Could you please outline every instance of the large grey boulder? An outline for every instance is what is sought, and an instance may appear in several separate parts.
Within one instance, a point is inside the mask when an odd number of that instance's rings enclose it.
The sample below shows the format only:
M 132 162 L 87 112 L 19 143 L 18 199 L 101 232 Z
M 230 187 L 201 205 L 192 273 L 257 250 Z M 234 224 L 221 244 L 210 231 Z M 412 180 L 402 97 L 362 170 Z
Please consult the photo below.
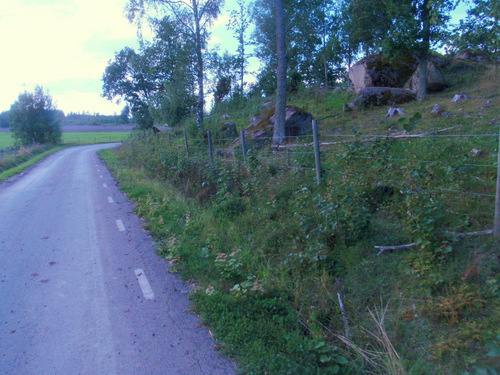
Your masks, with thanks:
M 383 58 L 381 54 L 369 55 L 353 65 L 349 70 L 349 78 L 353 84 L 356 92 L 368 87 L 403 87 L 415 70 L 417 65 L 416 59 L 412 57 L 408 57 L 402 58 L 392 61 Z
M 219 136 L 221 136 L 225 138 L 234 138 L 238 135 L 237 128 L 235 123 L 230 121 L 226 121 L 220 126 L 219 131 Z
M 469 61 L 481 63 L 482 62 L 486 62 L 488 59 L 488 57 L 484 52 L 477 50 L 466 49 L 458 53 L 455 57 L 455 59 Z
M 353 101 L 345 106 L 345 110 L 352 110 L 366 108 L 372 106 L 382 106 L 387 105 L 400 104 L 412 101 L 416 99 L 416 94 L 412 91 L 400 88 L 384 87 L 370 87 L 362 89 L 358 94 L 358 97 Z
M 246 128 L 244 132 L 246 141 L 248 148 L 260 148 L 271 143 L 272 136 L 273 136 L 275 120 L 275 106 L 268 110 L 264 115 L 254 120 L 252 124 Z M 300 136 L 307 135 L 312 133 L 312 121 L 313 117 L 310 113 L 295 106 L 286 106 L 285 127 L 285 135 L 288 137 Z M 226 155 L 232 154 L 232 150 L 242 141 L 237 137 L 226 151 Z
M 429 61 L 427 67 L 427 93 L 435 92 L 444 91 L 447 87 L 445 79 L 441 72 L 435 65 L 433 62 Z M 419 69 L 417 69 L 413 75 L 408 81 L 405 85 L 404 88 L 412 91 L 417 92 L 420 80 Z

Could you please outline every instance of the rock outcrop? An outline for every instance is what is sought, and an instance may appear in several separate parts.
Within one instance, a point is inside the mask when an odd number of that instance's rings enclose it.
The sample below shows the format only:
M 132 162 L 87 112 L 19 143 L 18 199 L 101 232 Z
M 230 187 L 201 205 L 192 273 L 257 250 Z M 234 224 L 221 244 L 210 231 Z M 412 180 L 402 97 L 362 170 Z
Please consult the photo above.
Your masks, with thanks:
M 433 62 L 429 61 L 427 67 L 427 92 L 429 93 L 442 91 L 446 89 L 447 85 L 443 75 L 439 69 L 435 66 Z M 404 88 L 414 92 L 417 92 L 418 87 L 420 79 L 419 72 L 417 68 L 412 76 L 405 85 Z
M 353 65 L 349 70 L 349 78 L 353 84 L 356 92 L 358 92 L 365 88 L 372 87 L 395 87 L 402 88 L 414 72 L 417 66 L 417 62 L 415 58 L 411 57 L 402 58 L 394 61 L 393 62 L 383 58 L 381 54 L 369 55 Z
M 475 51 L 470 49 L 466 49 L 458 53 L 455 57 L 455 59 L 469 61 L 481 63 L 481 62 L 485 62 L 489 60 L 488 56 L 483 52 L 478 50 Z
M 352 110 L 366 108 L 372 106 L 376 106 L 400 104 L 412 101 L 416 99 L 416 94 L 412 91 L 400 88 L 386 87 L 369 87 L 363 89 L 358 93 L 358 97 L 353 101 L 345 106 L 345 110 Z
M 271 143 L 272 136 L 273 136 L 275 120 L 275 106 L 265 113 L 262 117 L 258 118 L 248 127 L 244 131 L 246 141 L 248 148 L 260 148 Z M 313 118 L 311 114 L 295 106 L 286 106 L 285 129 L 285 135 L 288 137 L 306 135 L 312 133 L 312 120 Z M 227 155 L 232 154 L 232 149 L 242 141 L 239 138 L 234 140 L 230 146 L 226 151 Z

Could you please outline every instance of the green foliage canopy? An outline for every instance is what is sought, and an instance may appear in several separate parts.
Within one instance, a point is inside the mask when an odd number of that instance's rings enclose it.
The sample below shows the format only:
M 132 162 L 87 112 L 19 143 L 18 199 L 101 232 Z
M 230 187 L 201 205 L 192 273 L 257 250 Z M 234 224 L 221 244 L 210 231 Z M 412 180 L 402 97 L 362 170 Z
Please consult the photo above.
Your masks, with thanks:
M 103 76 L 103 96 L 111 100 L 116 98 L 125 100 L 129 105 L 132 115 L 141 128 L 147 129 L 152 127 L 155 121 L 161 123 L 176 124 L 189 114 L 196 102 L 193 94 L 195 90 L 194 45 L 193 41 L 188 37 L 184 25 L 180 22 L 167 17 L 155 23 L 156 33 L 152 42 L 143 43 L 140 52 L 127 47 L 116 54 L 114 61 L 110 61 Z
M 157 88 L 155 82 L 151 79 L 150 74 L 151 67 L 148 60 L 143 55 L 136 53 L 133 49 L 126 47 L 116 54 L 114 61 L 110 62 L 105 71 L 103 78 L 103 96 L 110 100 L 114 99 L 115 97 L 122 98 L 130 105 L 133 116 L 136 121 L 141 128 L 151 128 L 153 125 L 153 120 L 149 112 L 148 101 Z
M 466 20 L 460 20 L 460 22 L 453 31 L 451 38 L 451 51 L 456 52 L 468 49 L 477 51 L 481 51 L 487 55 L 492 59 L 498 58 L 500 54 L 500 2 L 487 0 L 474 0 L 470 9 L 468 9 Z
M 23 145 L 28 145 L 34 143 L 51 143 L 55 144 L 60 143 L 61 139 L 60 118 L 60 111 L 58 111 L 53 103 L 50 95 L 44 92 L 43 87 L 37 86 L 33 92 L 25 92 L 19 95 L 18 99 L 11 107 L 9 113 L 9 124 L 14 137 Z
M 128 17 L 131 22 L 136 21 L 140 22 L 147 14 L 149 9 L 153 10 L 152 15 L 149 19 L 153 24 L 158 22 L 157 14 L 166 14 L 174 19 L 183 28 L 185 35 L 190 39 L 194 46 L 194 57 L 197 82 L 197 100 L 196 104 L 197 122 L 198 129 L 203 129 L 205 96 L 204 91 L 204 83 L 205 63 L 204 52 L 206 48 L 206 44 L 208 28 L 219 15 L 224 2 L 223 0 L 192 0 L 188 1 L 166 0 L 128 0 L 126 11 Z M 162 8 L 161 12 L 158 11 Z

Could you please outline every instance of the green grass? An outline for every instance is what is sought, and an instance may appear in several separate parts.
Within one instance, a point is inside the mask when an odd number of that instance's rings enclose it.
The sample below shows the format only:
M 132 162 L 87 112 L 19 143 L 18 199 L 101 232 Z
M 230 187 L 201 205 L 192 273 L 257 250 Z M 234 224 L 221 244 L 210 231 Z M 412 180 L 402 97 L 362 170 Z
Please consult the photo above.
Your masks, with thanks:
M 10 132 L 0 132 L 0 149 L 3 149 L 7 147 L 12 147 L 14 144 L 14 140 L 12 137 Z
M 73 133 L 63 133 L 62 137 L 63 145 L 54 147 L 48 150 L 46 146 L 39 146 L 32 148 L 21 149 L 15 157 L 13 153 L 3 154 L 2 160 L 0 160 L 0 182 L 17 174 L 52 153 L 70 145 L 77 144 L 88 144 L 114 142 L 121 142 L 129 136 L 131 132 L 77 132 Z M 14 146 L 15 141 L 12 137 L 10 132 L 0 132 L 0 149 Z
M 126 140 L 120 149 L 102 152 L 129 197 L 137 202 L 137 211 L 157 241 L 159 251 L 182 276 L 194 282 L 193 300 L 196 309 L 215 336 L 223 352 L 234 357 L 244 374 L 420 374 L 465 374 L 494 373 L 500 323 L 498 243 L 490 236 L 458 238 L 453 234 L 492 228 L 498 146 L 498 138 L 461 135 L 498 134 L 498 73 L 493 68 L 471 78 L 449 79 L 451 88 L 420 103 L 405 103 L 406 119 L 383 119 L 388 108 L 374 108 L 358 112 L 340 113 L 341 104 L 350 94 L 312 91 L 300 92 L 290 97 L 290 103 L 312 111 L 319 120 L 323 141 L 334 135 L 357 135 L 357 141 L 322 148 L 323 184 L 317 187 L 313 171 L 293 167 L 314 165 L 308 147 L 290 156 L 290 167 L 278 167 L 277 155 L 263 149 L 250 155 L 246 165 L 237 158 L 208 160 L 204 138 L 190 139 L 191 155 L 185 156 L 182 137 L 173 137 L 173 147 L 165 136 Z M 262 98 L 245 106 L 224 104 L 208 117 L 207 127 L 215 130 L 226 112 L 241 129 L 249 123 L 248 117 L 264 111 Z M 361 142 L 367 135 L 418 134 L 454 127 L 438 137 Z M 342 295 L 351 334 L 350 340 L 338 338 L 345 331 L 337 295 Z M 400 245 L 415 242 L 417 246 L 378 253 L 375 245 Z M 433 117 L 430 112 L 435 102 L 447 107 L 450 117 Z M 461 91 L 472 97 L 465 103 L 451 104 L 451 97 Z M 413 124 L 408 118 L 419 112 L 422 118 Z
M 66 146 L 55 146 L 44 152 L 35 155 L 31 157 L 28 156 L 28 160 L 19 164 L 0 173 L 0 182 L 1 182 L 21 172 L 49 155 L 60 150 Z
M 62 143 L 67 144 L 90 144 L 99 143 L 116 142 L 120 142 L 127 138 L 130 134 L 130 132 L 68 132 L 62 134 Z M 0 132 L 0 148 L 13 147 L 15 141 L 12 137 L 10 132 Z
M 62 139 L 63 143 L 88 144 L 100 143 L 115 142 L 120 142 L 127 138 L 130 134 L 130 132 L 68 132 L 63 134 Z

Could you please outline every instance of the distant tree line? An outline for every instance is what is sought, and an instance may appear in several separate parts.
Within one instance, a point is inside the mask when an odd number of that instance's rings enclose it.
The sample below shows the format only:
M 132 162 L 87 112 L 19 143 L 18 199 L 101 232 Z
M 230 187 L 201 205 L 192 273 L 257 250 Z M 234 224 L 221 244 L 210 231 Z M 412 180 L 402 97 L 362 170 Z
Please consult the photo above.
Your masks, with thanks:
M 89 113 L 85 112 L 81 113 L 77 113 L 71 112 L 66 114 L 61 110 L 53 109 L 53 116 L 57 119 L 61 126 L 70 125 L 116 125 L 127 124 L 131 122 L 129 106 L 126 106 L 122 111 L 120 115 L 102 115 L 98 113 Z M 10 111 L 0 112 L 0 128 L 9 128 L 9 115 Z
M 127 124 L 130 122 L 128 105 L 122 111 L 120 115 L 102 115 L 98 113 L 93 113 L 93 114 L 82 112 L 84 113 L 77 113 L 71 112 L 66 115 L 63 114 L 61 122 L 61 126 L 70 125 L 114 125 Z
M 103 76 L 103 96 L 111 100 L 125 101 L 130 108 L 131 115 L 141 127 L 147 128 L 159 123 L 175 126 L 187 118 L 195 117 L 198 128 L 202 130 L 206 92 L 213 94 L 215 104 L 230 100 L 240 100 L 253 95 L 261 96 L 275 95 L 277 86 L 278 53 L 276 39 L 276 0 L 237 0 L 237 7 L 229 14 L 228 33 L 234 37 L 238 46 L 235 55 L 225 51 L 209 50 L 207 45 L 211 25 L 221 13 L 223 0 L 192 0 L 185 2 L 170 0 L 129 0 L 126 9 L 129 19 L 141 27 L 146 21 L 155 33 L 151 40 L 141 40 L 140 49 L 123 48 L 110 60 Z M 467 48 L 481 51 L 495 62 L 500 54 L 499 1 L 473 0 L 466 2 L 469 6 L 466 18 L 457 25 L 450 25 L 451 13 L 461 0 L 317 0 L 301 1 L 283 0 L 285 30 L 287 91 L 292 92 L 304 87 L 331 87 L 346 79 L 347 68 L 356 60 L 368 54 L 381 53 L 390 58 L 413 55 L 419 63 L 420 74 L 425 76 L 431 49 L 444 48 L 452 53 Z M 248 84 L 248 68 L 250 56 L 258 59 L 260 67 L 252 84 Z M 424 100 L 426 80 L 419 80 L 423 86 L 418 88 L 418 100 Z

